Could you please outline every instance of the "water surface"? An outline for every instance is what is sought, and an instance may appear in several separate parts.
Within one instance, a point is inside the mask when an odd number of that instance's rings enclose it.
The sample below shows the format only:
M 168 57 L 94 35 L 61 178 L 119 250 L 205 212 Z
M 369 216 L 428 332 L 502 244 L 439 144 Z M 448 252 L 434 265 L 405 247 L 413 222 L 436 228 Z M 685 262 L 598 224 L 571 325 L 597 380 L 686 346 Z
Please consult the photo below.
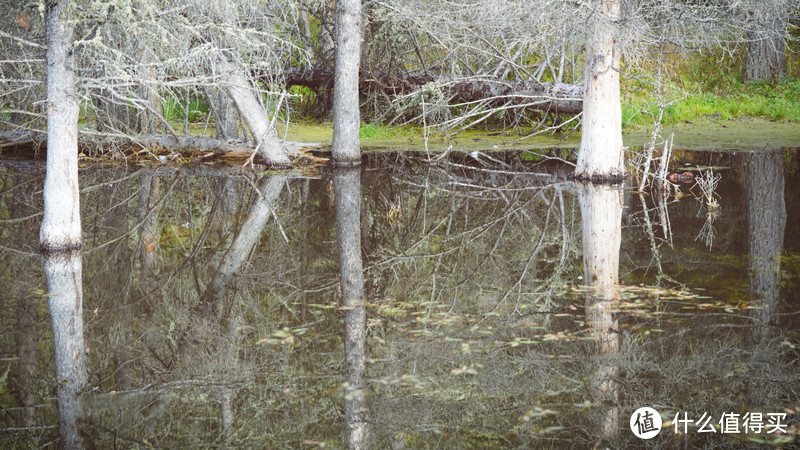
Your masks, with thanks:
M 87 165 L 81 169 L 84 252 L 44 266 L 38 248 L 43 170 L 37 163 L 7 162 L 0 166 L 0 319 L 3 331 L 0 343 L 0 446 L 9 447 L 72 445 L 107 447 L 281 447 L 367 445 L 371 448 L 642 446 L 628 424 L 635 409 L 654 407 L 664 419 L 664 429 L 649 445 L 725 447 L 793 441 L 797 434 L 800 327 L 800 221 L 798 153 L 787 149 L 773 152 L 679 153 L 678 171 L 714 166 L 722 178 L 715 194 L 719 209 L 707 208 L 692 182 L 680 185 L 681 197 L 636 192 L 630 187 L 581 186 L 567 180 L 568 167 L 536 166 L 514 155 L 479 161 L 457 154 L 431 167 L 421 155 L 375 154 L 357 171 L 324 170 L 317 176 L 248 173 L 214 167 Z M 785 433 L 721 433 L 722 414 L 780 414 Z M 65 355 L 86 365 L 86 390 L 67 392 Z M 82 287 L 82 310 L 51 281 L 59 276 Z M 716 433 L 699 433 L 703 412 L 712 417 Z M 676 412 L 693 423 L 673 427 Z

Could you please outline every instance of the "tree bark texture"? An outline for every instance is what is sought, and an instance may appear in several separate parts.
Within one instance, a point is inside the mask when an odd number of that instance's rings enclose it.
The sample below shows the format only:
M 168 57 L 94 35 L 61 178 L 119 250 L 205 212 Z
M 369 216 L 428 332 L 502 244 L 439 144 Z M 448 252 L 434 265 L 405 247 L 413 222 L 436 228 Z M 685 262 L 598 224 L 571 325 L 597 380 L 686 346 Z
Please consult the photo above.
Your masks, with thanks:
M 345 434 L 349 448 L 354 449 L 367 448 L 367 425 L 366 420 L 367 410 L 364 380 L 365 370 L 366 313 L 365 309 L 361 236 L 361 189 L 360 170 L 356 168 L 342 168 L 334 172 L 334 198 L 336 217 L 336 237 L 340 268 L 340 284 L 343 305 L 345 309 L 345 352 L 346 372 L 345 376 L 348 386 L 347 398 L 345 408 Z
M 575 172 L 576 179 L 600 181 L 621 179 L 624 174 L 624 165 L 622 145 L 619 70 L 620 53 L 615 44 L 616 23 L 620 17 L 620 0 L 598 0 L 592 3 L 597 6 L 591 22 L 586 44 L 586 58 L 585 79 L 581 142 Z
M 46 82 L 47 104 L 47 146 L 46 175 L 44 185 L 44 213 L 40 233 L 40 245 L 43 250 L 51 251 L 81 247 L 82 242 L 81 233 L 78 173 L 77 129 L 79 109 L 78 100 L 75 88 L 75 78 L 72 68 L 74 64 L 72 54 L 73 26 L 70 21 L 70 1 L 58 1 L 47 14 L 47 78 Z
M 247 124 L 256 143 L 256 150 L 268 166 L 289 166 L 290 162 L 284 150 L 282 143 L 275 130 L 262 103 L 242 74 L 231 63 L 222 57 L 217 60 L 217 65 L 224 80 L 225 90 L 235 103 L 242 118 Z
M 751 2 L 751 9 L 749 18 L 752 29 L 746 33 L 747 43 L 747 51 L 745 60 L 744 81 L 754 81 L 761 80 L 771 82 L 778 82 L 786 74 L 786 36 L 788 31 L 787 26 L 787 0 L 762 0 L 757 2 Z
M 68 449 L 83 448 L 82 437 L 77 427 L 82 416 L 81 401 L 79 397 L 87 385 L 87 360 L 83 329 L 82 286 L 82 258 L 80 250 L 73 251 L 45 254 L 43 258 L 43 267 L 47 283 L 47 301 L 52 323 L 56 373 L 59 420 L 61 440 L 60 447 Z
M 359 142 L 360 115 L 359 108 L 359 78 L 361 47 L 361 0 L 336 0 L 336 48 L 333 109 L 333 125 L 332 158 L 334 163 L 355 164 L 360 163 L 361 154 Z

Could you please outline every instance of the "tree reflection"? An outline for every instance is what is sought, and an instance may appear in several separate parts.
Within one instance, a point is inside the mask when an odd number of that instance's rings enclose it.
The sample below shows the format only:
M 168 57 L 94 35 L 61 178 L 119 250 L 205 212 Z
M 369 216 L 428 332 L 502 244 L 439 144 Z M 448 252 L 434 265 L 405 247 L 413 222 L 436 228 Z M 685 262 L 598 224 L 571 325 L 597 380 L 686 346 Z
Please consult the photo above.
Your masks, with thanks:
M 613 442 L 619 425 L 619 365 L 617 361 L 620 350 L 619 325 L 615 315 L 619 293 L 619 257 L 621 241 L 621 226 L 623 199 L 621 186 L 595 186 L 591 184 L 586 184 L 579 188 L 579 201 L 582 219 L 584 280 L 590 288 L 586 296 L 586 310 L 587 324 L 597 340 L 600 357 L 600 362 L 592 375 L 591 390 L 593 402 L 599 406 L 598 423 L 600 441 L 606 441 L 603 445 Z
M 83 414 L 79 396 L 87 385 L 87 360 L 83 331 L 82 263 L 80 250 L 43 254 L 43 267 L 47 282 L 48 307 L 51 317 L 54 341 L 59 420 L 61 440 L 60 447 L 72 449 L 83 447 L 83 439 L 78 430 L 78 423 Z
M 334 170 L 334 186 L 336 221 L 336 238 L 340 270 L 340 285 L 343 305 L 345 310 L 345 348 L 346 374 L 345 437 L 346 445 L 354 449 L 367 448 L 367 407 L 364 380 L 365 364 L 366 315 L 361 247 L 361 192 L 360 169 L 350 168 Z
M 34 294 L 34 275 L 27 269 L 37 246 L 31 239 L 31 230 L 35 229 L 36 209 L 32 203 L 32 197 L 26 188 L 26 177 L 31 177 L 17 168 L 12 174 L 13 188 L 11 207 L 11 218 L 21 222 L 13 234 L 15 241 L 27 255 L 23 257 L 8 257 L 6 260 L 12 268 L 12 276 L 15 281 L 13 285 L 9 286 L 12 297 L 17 299 L 16 312 L 17 327 L 16 332 L 17 353 L 19 358 L 18 396 L 22 409 L 20 426 L 27 428 L 35 427 L 36 421 L 36 408 L 35 375 L 39 372 L 40 344 L 38 329 L 40 296 Z M 40 185 L 42 181 L 34 179 Z M 27 183 L 32 181 L 28 178 Z
M 236 391 L 229 386 L 235 380 L 242 376 L 238 355 L 241 342 L 240 331 L 236 324 L 242 320 L 233 311 L 233 302 L 225 301 L 226 293 L 235 276 L 249 259 L 269 219 L 273 216 L 275 206 L 286 181 L 286 174 L 269 175 L 261 179 L 255 189 L 257 195 L 240 230 L 225 252 L 192 314 L 192 323 L 182 344 L 181 357 L 192 358 L 188 352 L 189 346 L 214 350 L 200 357 L 210 362 L 217 358 L 217 366 L 214 372 L 225 379 L 218 395 L 221 407 L 221 426 L 223 439 L 229 439 L 234 428 L 235 417 L 234 402 Z
M 747 155 L 744 164 L 743 177 L 745 181 L 747 197 L 750 287 L 750 294 L 760 307 L 752 310 L 752 317 L 757 321 L 753 339 L 757 342 L 769 337 L 770 329 L 776 325 L 776 317 L 779 300 L 780 264 L 780 257 L 783 245 L 786 222 L 786 210 L 784 192 L 783 152 L 755 152 Z
M 721 266 L 684 248 L 694 237 L 694 201 L 682 210 L 671 204 L 676 246 L 662 252 L 663 274 L 685 284 L 682 293 L 654 270 L 650 238 L 637 216 L 623 224 L 625 233 L 620 255 L 620 190 L 501 170 L 479 172 L 466 166 L 447 170 L 397 158 L 357 171 L 338 171 L 325 180 L 278 175 L 248 180 L 240 172 L 210 173 L 188 168 L 155 171 L 162 180 L 156 240 L 160 243 L 158 268 L 145 286 L 140 275 L 139 173 L 86 172 L 87 188 L 84 223 L 89 248 L 85 250 L 86 346 L 92 348 L 90 378 L 99 390 L 84 397 L 85 422 L 81 424 L 86 446 L 110 447 L 121 441 L 161 447 L 297 447 L 308 444 L 379 448 L 412 447 L 434 441 L 439 447 L 631 447 L 642 443 L 622 425 L 630 412 L 647 403 L 684 411 L 779 411 L 794 405 L 798 376 L 795 352 L 773 336 L 756 347 L 746 341 L 755 315 L 750 309 L 719 314 L 719 307 L 691 295 L 697 271 L 717 275 Z M 121 393 L 120 372 L 114 365 L 114 349 L 124 344 L 131 349 L 129 388 Z M 730 242 L 744 243 L 747 229 L 737 224 L 723 230 L 716 252 L 729 254 Z M 736 444 L 729 436 L 681 436 L 689 446 Z M 21 296 L 38 286 L 22 287 L 14 271 L 5 270 L 1 283 L 11 279 L 18 308 L 28 309 Z M 736 280 L 727 283 L 747 298 L 746 262 L 736 257 Z M 56 405 L 50 410 L 37 409 L 36 424 L 53 424 Z M 32 388 L 52 382 L 41 360 Z M 127 319 L 133 332 L 123 340 L 114 329 Z M 777 331 L 794 343 L 797 327 L 785 326 Z M 591 294 L 573 288 L 581 282 L 595 287 Z M 23 258 L 0 258 L 11 269 Z M 681 444 L 666 432 L 660 443 Z M 23 351 L 7 344 L 5 355 Z M 26 432 L 10 431 L 21 443 Z M 238 208 L 224 206 L 238 196 Z M 659 220 L 651 208 L 644 218 Z M 633 286 L 617 285 L 622 276 Z

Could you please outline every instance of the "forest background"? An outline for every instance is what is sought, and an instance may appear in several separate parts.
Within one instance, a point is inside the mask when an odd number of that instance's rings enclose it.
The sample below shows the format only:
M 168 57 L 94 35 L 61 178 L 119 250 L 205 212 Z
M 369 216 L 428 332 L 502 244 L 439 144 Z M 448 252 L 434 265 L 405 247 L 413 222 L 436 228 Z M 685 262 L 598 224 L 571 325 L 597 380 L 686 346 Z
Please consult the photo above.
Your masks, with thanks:
M 366 145 L 392 140 L 447 146 L 454 135 L 469 130 L 512 137 L 513 143 L 539 134 L 565 139 L 580 129 L 581 115 L 580 95 L 585 75 L 587 26 L 608 3 L 621 8 L 620 17 L 614 20 L 616 57 L 620 58 L 622 126 L 629 130 L 650 130 L 654 123 L 705 125 L 745 117 L 800 123 L 800 50 L 797 3 L 786 1 L 627 1 L 574 2 L 500 0 L 448 1 L 389 0 L 362 2 L 360 77 L 361 138 Z M 336 2 L 332 0 L 240 1 L 220 3 L 207 0 L 156 1 L 86 0 L 67 3 L 69 21 L 74 27 L 73 57 L 80 111 L 81 151 L 123 156 L 133 143 L 139 155 L 156 156 L 143 149 L 156 147 L 209 149 L 223 152 L 238 149 L 230 140 L 267 133 L 253 128 L 255 123 L 266 122 L 276 131 L 266 147 L 274 147 L 275 138 L 329 142 L 334 80 Z M 5 133 L 3 147 L 21 143 L 42 144 L 45 121 L 45 23 L 50 1 L 0 1 L 0 132 Z M 235 97 L 247 97 L 246 91 L 258 93 L 255 113 Z M 213 141 L 180 140 L 203 135 Z

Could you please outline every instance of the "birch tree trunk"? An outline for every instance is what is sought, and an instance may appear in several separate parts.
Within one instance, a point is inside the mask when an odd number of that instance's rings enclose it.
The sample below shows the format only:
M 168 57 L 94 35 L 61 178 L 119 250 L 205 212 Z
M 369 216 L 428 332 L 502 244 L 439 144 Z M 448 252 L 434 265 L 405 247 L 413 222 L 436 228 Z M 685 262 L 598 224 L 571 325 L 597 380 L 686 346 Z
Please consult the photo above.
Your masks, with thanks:
M 591 20 L 589 33 L 586 44 L 586 60 L 581 141 L 575 173 L 576 180 L 608 181 L 621 179 L 624 173 L 621 125 L 621 111 L 619 77 L 619 67 L 620 55 L 615 45 L 616 22 L 620 19 L 620 0 L 598 0 L 592 3 L 598 6 Z
M 361 48 L 361 0 L 336 0 L 336 55 L 334 85 L 333 116 L 334 121 L 333 126 L 332 159 L 334 163 L 343 164 L 359 164 L 361 155 L 359 141 L 360 116 L 359 109 L 359 76 Z
M 62 0 L 56 3 L 48 13 L 47 20 L 47 71 L 46 82 L 47 104 L 47 148 L 46 175 L 44 185 L 44 213 L 40 233 L 40 245 L 43 251 L 54 251 L 80 247 L 82 242 L 81 233 L 78 174 L 77 129 L 79 108 L 75 86 L 75 78 L 72 68 L 74 66 L 72 54 L 73 26 L 70 20 L 71 2 Z
M 224 89 L 233 100 L 241 116 L 248 126 L 256 144 L 256 151 L 263 159 L 267 166 L 289 166 L 290 162 L 284 150 L 282 143 L 275 130 L 262 103 L 254 93 L 250 84 L 231 62 L 221 57 L 217 62 L 225 84 Z

